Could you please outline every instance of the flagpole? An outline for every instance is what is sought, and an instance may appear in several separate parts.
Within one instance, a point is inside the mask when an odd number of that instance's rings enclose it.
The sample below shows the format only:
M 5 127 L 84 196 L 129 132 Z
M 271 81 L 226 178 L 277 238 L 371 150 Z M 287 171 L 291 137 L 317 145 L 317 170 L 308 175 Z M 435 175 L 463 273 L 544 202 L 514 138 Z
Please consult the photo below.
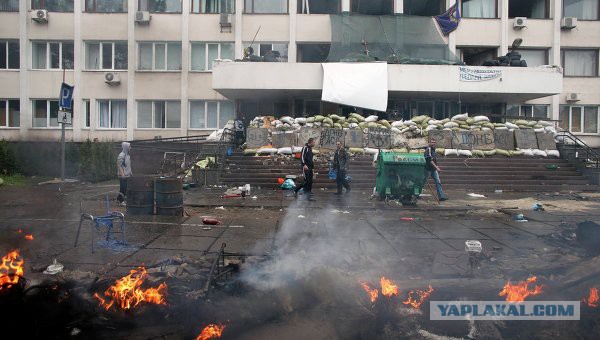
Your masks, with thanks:
M 65 123 L 61 121 L 61 174 L 61 181 L 64 182 L 65 180 L 65 151 L 66 147 L 65 142 Z M 63 64 L 63 83 L 65 83 L 65 69 Z M 60 113 L 57 113 L 57 120 L 58 118 L 58 114 Z

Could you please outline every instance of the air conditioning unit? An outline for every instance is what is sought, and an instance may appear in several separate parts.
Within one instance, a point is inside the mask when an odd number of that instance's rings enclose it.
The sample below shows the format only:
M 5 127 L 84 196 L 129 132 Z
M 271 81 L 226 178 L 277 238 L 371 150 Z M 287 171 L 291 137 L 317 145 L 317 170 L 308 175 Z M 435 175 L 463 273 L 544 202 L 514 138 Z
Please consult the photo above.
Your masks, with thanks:
M 577 25 L 577 18 L 573 17 L 565 17 L 561 19 L 561 28 L 564 29 L 572 29 L 576 27 Z
M 222 33 L 224 29 L 228 29 L 229 32 L 231 32 L 232 24 L 232 15 L 228 13 L 220 13 L 220 23 L 221 31 Z
M 525 17 L 515 17 L 514 19 L 513 28 L 516 29 L 521 29 L 525 27 L 526 27 L 527 22 L 527 18 Z
M 135 14 L 135 22 L 136 22 L 140 24 L 147 24 L 149 23 L 151 19 L 150 12 L 146 11 L 137 11 Z
M 47 23 L 48 21 L 48 12 L 47 10 L 39 9 L 37 10 L 32 10 L 31 13 L 31 19 L 36 22 L 41 23 Z
M 105 84 L 106 83 L 109 85 L 116 85 L 120 84 L 120 76 L 118 73 L 112 72 L 106 72 L 104 75 Z
M 566 100 L 570 102 L 580 101 L 580 94 L 578 93 L 568 93 L 567 96 Z

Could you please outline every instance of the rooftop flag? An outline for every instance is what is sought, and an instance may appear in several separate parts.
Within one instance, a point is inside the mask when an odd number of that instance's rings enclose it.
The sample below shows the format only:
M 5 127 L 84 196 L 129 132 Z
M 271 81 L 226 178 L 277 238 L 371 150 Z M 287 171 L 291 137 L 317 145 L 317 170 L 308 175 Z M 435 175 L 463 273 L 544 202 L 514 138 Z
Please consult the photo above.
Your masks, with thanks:
M 457 28 L 461 18 L 458 2 L 457 2 L 447 10 L 447 11 L 440 15 L 434 17 L 438 24 L 444 35 L 447 35 L 453 31 Z

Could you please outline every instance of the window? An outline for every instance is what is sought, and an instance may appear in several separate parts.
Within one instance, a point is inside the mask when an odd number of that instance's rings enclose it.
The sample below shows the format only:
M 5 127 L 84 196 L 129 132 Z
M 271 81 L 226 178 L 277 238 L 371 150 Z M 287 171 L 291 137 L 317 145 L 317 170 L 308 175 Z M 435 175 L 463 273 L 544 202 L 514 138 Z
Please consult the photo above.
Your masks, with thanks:
M 598 120 L 599 106 L 577 106 L 561 105 L 559 115 L 559 126 L 565 130 L 576 133 L 598 133 Z
M 368 15 L 390 15 L 394 13 L 393 8 L 393 0 L 367 0 L 369 1 L 361 0 L 351 0 L 351 12 L 363 14 Z M 419 0 L 417 1 L 421 2 L 424 0 Z M 312 14 L 312 6 L 310 9 Z M 406 6 L 405 8 L 405 14 L 406 12 Z
M 297 62 L 314 63 L 320 63 L 326 61 L 329 53 L 330 48 L 330 44 L 314 43 L 307 43 L 303 44 L 297 44 Z
M 43 127 L 57 127 L 59 126 L 57 118 L 58 118 L 59 103 L 58 100 L 32 100 L 33 114 L 32 127 L 36 128 Z
M 54 12 L 73 12 L 74 8 L 74 0 L 32 0 L 31 9 L 43 9 Z
M 127 13 L 127 0 L 85 0 L 85 12 L 106 13 Z
M 562 65 L 564 69 L 564 76 L 598 76 L 598 50 L 562 50 L 561 53 Z
M 154 13 L 181 13 L 181 0 L 139 0 L 138 7 L 140 11 L 148 11 Z
M 205 71 L 212 70 L 214 59 L 234 59 L 234 43 L 192 43 L 191 70 L 200 71 Z
M 521 53 L 521 59 L 526 61 L 528 67 L 534 67 L 542 65 L 548 65 L 548 50 L 526 49 L 519 49 L 515 52 Z
M 5 12 L 18 12 L 19 10 L 19 1 L 17 0 L 0 0 L 0 11 Z
M 0 128 L 5 127 L 20 127 L 20 103 L 19 99 L 0 99 Z
M 200 100 L 196 101 L 190 101 L 190 129 L 214 129 L 223 128 L 228 121 L 234 119 L 234 103 L 230 101 L 203 101 Z
M 127 127 L 127 102 L 124 100 L 98 100 L 98 120 L 99 118 L 98 127 L 100 128 L 119 129 L 123 129 Z
M 192 0 L 191 5 L 192 6 L 191 11 L 193 13 L 235 13 L 235 0 Z
M 461 16 L 465 18 L 497 18 L 497 0 L 462 0 L 462 7 Z
M 575 17 L 582 20 L 598 20 L 600 16 L 600 11 L 599 0 L 563 0 L 563 17 Z
M 146 42 L 142 43 L 139 43 L 139 51 L 138 70 L 181 70 L 181 43 L 177 42 Z
M 444 13 L 446 10 L 446 0 L 404 0 L 404 14 L 422 16 L 435 16 Z M 361 2 L 366 3 L 366 0 Z M 384 14 L 391 14 L 391 12 L 387 12 L 389 13 Z M 354 0 L 353 3 L 357 1 L 358 0 Z
M 539 118 L 548 118 L 548 114 L 549 106 L 547 105 L 525 105 L 511 104 L 507 104 L 506 109 L 506 116 L 511 117 L 518 117 L 516 116 Z
M 336 14 L 340 13 L 341 9 L 341 0 L 298 0 L 297 5 L 297 13 L 302 14 Z
M 549 4 L 550 0 L 509 0 L 509 17 L 512 18 L 519 17 L 523 17 L 539 19 L 549 18 Z
M 32 69 L 74 69 L 74 46 L 72 42 L 32 42 Z
M 84 128 L 90 128 L 91 124 L 91 117 L 90 104 L 90 100 L 83 100 L 83 109 L 84 107 L 83 122 Z
M 85 49 L 86 56 L 85 61 L 85 68 L 88 70 L 126 70 L 128 65 L 127 62 L 127 42 L 85 42 Z
M 288 14 L 288 0 L 245 0 L 245 13 L 254 13 L 259 14 L 263 13 L 272 14 L 270 13 L 277 14 L 277 13 L 284 14 Z
M 19 41 L 0 41 L 0 69 L 20 69 L 20 60 Z
M 181 124 L 181 108 L 180 101 L 138 101 L 138 128 L 152 128 L 156 129 L 163 128 L 180 128 Z
M 498 47 L 465 47 L 459 49 L 462 55 L 462 59 L 466 65 L 473 66 L 481 66 L 485 61 L 490 60 L 496 59 L 497 55 Z
M 263 57 L 267 56 L 267 58 L 264 58 L 264 61 L 276 61 L 287 62 L 288 56 L 288 45 L 279 43 L 253 43 L 254 54 Z M 243 44 L 245 49 L 250 46 L 250 43 Z

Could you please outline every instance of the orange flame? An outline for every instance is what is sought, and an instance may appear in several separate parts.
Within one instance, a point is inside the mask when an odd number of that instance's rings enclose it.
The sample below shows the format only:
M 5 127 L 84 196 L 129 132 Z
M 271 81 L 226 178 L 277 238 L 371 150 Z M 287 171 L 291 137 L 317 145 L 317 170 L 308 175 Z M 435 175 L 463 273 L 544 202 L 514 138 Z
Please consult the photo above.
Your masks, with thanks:
M 368 284 L 363 282 L 361 285 L 365 291 L 369 294 L 371 302 L 373 303 L 377 300 L 378 296 L 378 290 L 375 288 L 371 289 L 369 285 Z
M 389 297 L 393 295 L 398 295 L 399 293 L 397 285 L 392 282 L 394 281 L 389 280 L 382 276 L 381 279 L 381 289 L 382 295 Z
M 427 291 L 417 289 L 416 292 L 411 290 L 408 294 L 408 297 L 406 301 L 403 301 L 403 304 L 409 305 L 418 310 L 427 297 L 431 295 L 431 294 L 434 290 L 430 284 Z M 416 297 L 412 297 L 415 296 L 412 294 L 416 294 Z
M 19 257 L 19 250 L 15 250 L 2 257 L 2 262 L 0 265 L 0 291 L 5 288 L 9 288 L 13 285 L 18 283 L 19 279 L 23 276 L 23 265 L 24 261 L 23 259 L 17 260 Z
M 136 306 L 142 302 L 166 305 L 165 297 L 167 285 L 163 282 L 156 288 L 140 289 L 140 287 L 147 277 L 147 270 L 141 266 L 138 270 L 132 269 L 128 275 L 117 280 L 115 284 L 111 286 L 104 292 L 104 296 L 108 297 L 108 299 L 104 299 L 96 293 L 93 296 L 100 301 L 100 305 L 108 311 L 114 304 L 122 309 L 129 309 Z
M 206 340 L 220 338 L 225 327 L 224 325 L 209 324 L 209 325 L 205 327 L 195 340 Z
M 593 286 L 590 290 L 589 296 L 587 299 L 585 298 L 582 300 L 590 307 L 597 307 L 599 306 L 598 301 L 599 303 L 600 297 L 599 299 L 598 289 L 594 287 Z
M 29 240 L 33 240 L 34 238 L 32 234 L 29 234 L 25 236 L 25 239 Z
M 538 280 L 534 275 L 525 281 L 521 281 L 513 285 L 509 280 L 507 283 L 499 294 L 499 296 L 506 296 L 506 302 L 522 302 L 529 296 L 534 296 L 540 294 L 542 291 L 543 285 L 537 285 L 530 290 L 529 285 L 530 283 L 534 283 Z

